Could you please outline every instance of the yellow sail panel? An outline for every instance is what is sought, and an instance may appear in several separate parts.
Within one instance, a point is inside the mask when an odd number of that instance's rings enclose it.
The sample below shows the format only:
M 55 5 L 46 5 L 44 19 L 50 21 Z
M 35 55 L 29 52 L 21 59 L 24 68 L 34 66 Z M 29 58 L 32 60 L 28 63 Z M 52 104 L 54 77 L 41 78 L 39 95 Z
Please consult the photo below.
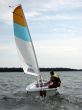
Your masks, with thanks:
M 18 24 L 23 26 L 27 26 L 27 25 L 24 15 L 21 5 L 20 5 L 16 7 L 13 13 L 13 18 L 14 22 Z

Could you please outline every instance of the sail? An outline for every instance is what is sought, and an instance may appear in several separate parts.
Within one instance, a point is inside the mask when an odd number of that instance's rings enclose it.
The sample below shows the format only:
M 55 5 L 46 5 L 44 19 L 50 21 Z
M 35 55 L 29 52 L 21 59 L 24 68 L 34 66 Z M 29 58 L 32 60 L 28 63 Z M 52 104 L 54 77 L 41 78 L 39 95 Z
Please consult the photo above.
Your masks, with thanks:
M 23 69 L 26 74 L 29 74 L 37 76 L 39 75 L 38 72 L 39 74 L 39 70 L 37 61 L 33 45 L 31 37 L 29 31 L 25 18 L 22 7 L 21 5 L 20 5 L 16 7 L 13 12 L 13 21 L 14 31 L 15 39 L 17 47 L 18 52 L 21 60 L 22 61 L 22 65 Z

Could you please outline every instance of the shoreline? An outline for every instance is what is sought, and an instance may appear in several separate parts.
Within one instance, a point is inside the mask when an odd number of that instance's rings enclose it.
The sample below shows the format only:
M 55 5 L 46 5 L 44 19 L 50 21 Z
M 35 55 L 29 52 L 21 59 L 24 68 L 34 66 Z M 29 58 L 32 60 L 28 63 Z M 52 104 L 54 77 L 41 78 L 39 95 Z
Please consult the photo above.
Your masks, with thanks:
M 77 69 L 65 68 L 39 68 L 39 69 L 41 72 L 45 71 L 43 72 L 53 71 L 51 70 L 56 71 L 82 71 L 82 69 Z M 6 68 L 2 67 L 4 68 L 0 68 L 0 72 L 23 72 L 23 69 L 21 68 L 13 68 L 15 67 L 11 68 Z

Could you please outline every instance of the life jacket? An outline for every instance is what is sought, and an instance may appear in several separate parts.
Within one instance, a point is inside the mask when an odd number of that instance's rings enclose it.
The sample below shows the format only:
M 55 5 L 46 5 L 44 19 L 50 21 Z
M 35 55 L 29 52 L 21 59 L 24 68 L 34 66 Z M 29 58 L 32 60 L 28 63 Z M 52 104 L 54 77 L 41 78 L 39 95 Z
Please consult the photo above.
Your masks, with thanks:
M 49 87 L 54 88 L 56 88 L 60 86 L 61 82 L 59 77 L 55 77 L 54 74 L 51 78 L 51 83 Z

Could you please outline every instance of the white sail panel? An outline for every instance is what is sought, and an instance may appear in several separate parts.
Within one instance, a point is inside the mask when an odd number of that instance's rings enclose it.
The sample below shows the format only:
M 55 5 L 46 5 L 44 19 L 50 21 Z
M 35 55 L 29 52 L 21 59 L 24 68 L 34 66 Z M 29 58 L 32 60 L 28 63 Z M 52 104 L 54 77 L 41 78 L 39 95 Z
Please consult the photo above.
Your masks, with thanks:
M 38 76 L 38 70 L 36 61 L 34 53 L 32 49 L 32 45 L 31 42 L 27 43 L 27 42 L 20 40 L 22 39 L 16 38 L 15 39 L 16 43 L 19 56 L 22 62 L 21 63 L 22 66 L 25 73 L 28 74 L 36 76 Z

